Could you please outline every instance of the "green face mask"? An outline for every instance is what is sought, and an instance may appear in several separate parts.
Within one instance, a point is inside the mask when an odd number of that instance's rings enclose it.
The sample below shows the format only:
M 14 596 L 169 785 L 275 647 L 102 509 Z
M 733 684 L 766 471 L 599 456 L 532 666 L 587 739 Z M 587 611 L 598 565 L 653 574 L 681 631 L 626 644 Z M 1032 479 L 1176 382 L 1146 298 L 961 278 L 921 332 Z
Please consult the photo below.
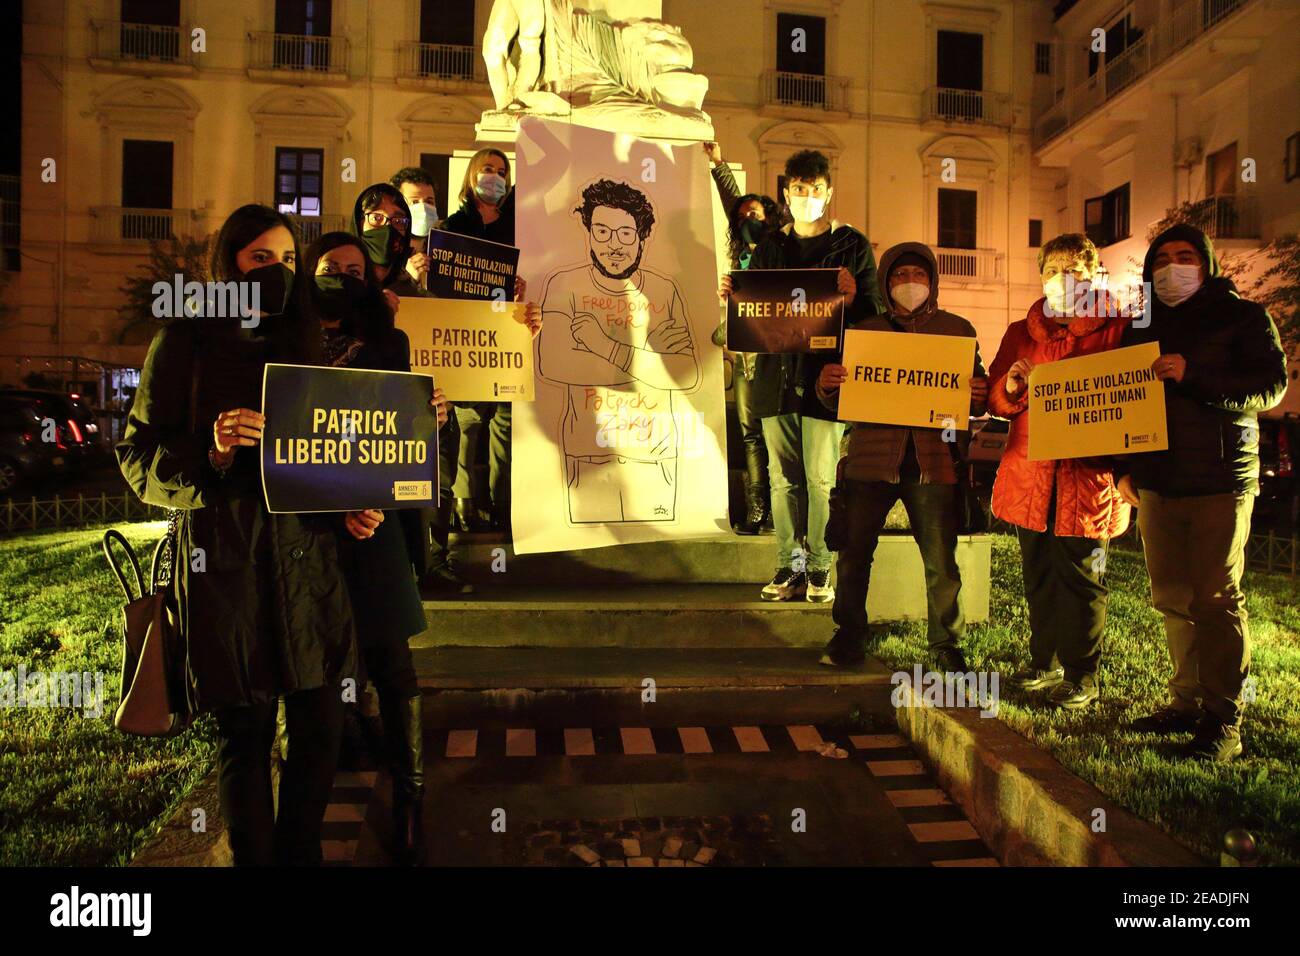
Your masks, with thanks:
M 384 266 L 389 265 L 392 230 L 391 225 L 365 229 L 362 234 L 362 240 L 372 263 Z

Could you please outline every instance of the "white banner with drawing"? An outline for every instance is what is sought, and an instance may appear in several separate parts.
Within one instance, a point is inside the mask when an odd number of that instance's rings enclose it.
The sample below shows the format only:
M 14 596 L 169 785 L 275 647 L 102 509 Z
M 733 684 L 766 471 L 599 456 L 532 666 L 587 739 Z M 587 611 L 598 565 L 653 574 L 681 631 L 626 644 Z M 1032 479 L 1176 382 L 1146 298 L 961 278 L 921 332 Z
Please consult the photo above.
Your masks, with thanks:
M 719 321 L 713 223 L 713 185 L 698 146 L 680 147 L 563 123 L 531 118 L 520 121 L 517 145 L 517 243 L 529 298 L 541 302 L 544 326 L 536 341 L 536 402 L 514 405 L 512 464 L 512 520 L 515 552 L 523 554 L 712 535 L 727 530 L 727 473 L 722 361 L 711 336 Z

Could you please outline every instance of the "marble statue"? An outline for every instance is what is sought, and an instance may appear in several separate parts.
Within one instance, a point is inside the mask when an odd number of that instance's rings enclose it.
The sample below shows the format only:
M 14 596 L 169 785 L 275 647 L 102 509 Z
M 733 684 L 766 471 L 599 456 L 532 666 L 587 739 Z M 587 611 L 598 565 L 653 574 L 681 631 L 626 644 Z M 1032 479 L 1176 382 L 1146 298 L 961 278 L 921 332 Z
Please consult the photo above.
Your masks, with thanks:
M 656 0 L 495 0 L 484 41 L 484 55 L 497 109 L 486 113 L 479 130 L 512 129 L 522 115 L 564 117 L 581 124 L 618 132 L 673 139 L 710 139 L 713 133 L 711 119 L 701 110 L 708 86 L 708 78 L 693 71 L 693 52 L 680 29 L 661 20 L 662 4 Z M 520 53 L 518 67 L 511 72 L 507 59 L 510 43 L 517 35 Z M 536 51 L 541 48 L 540 70 Z

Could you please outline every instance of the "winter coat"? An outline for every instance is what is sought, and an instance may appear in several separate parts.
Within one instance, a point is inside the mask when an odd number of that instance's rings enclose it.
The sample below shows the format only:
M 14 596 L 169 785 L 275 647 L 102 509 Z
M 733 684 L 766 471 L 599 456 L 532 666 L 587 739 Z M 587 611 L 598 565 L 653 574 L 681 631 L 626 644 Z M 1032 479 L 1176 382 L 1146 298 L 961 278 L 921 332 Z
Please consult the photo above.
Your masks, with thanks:
M 356 620 L 358 641 L 364 647 L 404 641 L 425 629 L 427 625 L 413 567 L 423 564 L 422 529 L 419 509 L 385 510 L 385 518 L 370 539 L 358 540 L 342 527 L 338 530 L 340 561 L 347 582 Z M 394 328 L 382 343 L 364 345 L 349 357 L 343 356 L 335 363 L 341 367 L 387 371 L 409 371 L 409 346 L 406 334 Z
M 356 671 L 356 654 L 352 610 L 337 551 L 338 515 L 268 514 L 261 487 L 258 447 L 241 447 L 224 476 L 209 465 L 213 421 L 220 412 L 239 407 L 260 409 L 264 363 L 272 358 L 267 340 L 241 328 L 238 320 L 201 319 L 177 321 L 158 332 L 151 345 L 116 456 L 125 479 L 144 502 L 183 510 L 172 587 L 187 649 L 187 673 L 191 707 L 198 712 L 265 701 L 295 691 L 338 686 Z M 191 394 L 197 403 L 191 425 Z
M 1276 327 L 1264 307 L 1240 298 L 1232 281 L 1223 276 L 1210 239 L 1192 226 L 1177 225 L 1163 232 L 1151 245 L 1144 264 L 1143 280 L 1152 282 L 1154 256 L 1160 245 L 1170 241 L 1185 240 L 1201 251 L 1207 264 L 1206 281 L 1196 293 L 1175 307 L 1166 306 L 1153 294 L 1149 326 L 1130 326 L 1124 333 L 1123 345 L 1157 342 L 1162 354 L 1181 354 L 1187 363 L 1182 382 L 1164 381 L 1169 450 L 1127 456 L 1118 468 L 1131 471 L 1136 487 L 1170 497 L 1259 492 L 1258 414 L 1280 403 L 1287 387 L 1287 362 Z
M 844 464 L 844 477 L 852 480 L 898 482 L 910 434 L 920 470 L 920 482 L 926 484 L 954 484 L 957 479 L 953 458 L 953 443 L 942 441 L 942 427 L 927 428 L 856 422 L 851 425 Z M 976 338 L 976 330 L 966 319 L 937 308 L 939 270 L 933 252 L 924 243 L 908 242 L 893 246 L 882 255 L 879 270 L 886 292 L 889 273 L 898 257 L 906 252 L 920 255 L 929 263 L 931 278 L 929 299 L 912 313 L 901 315 L 882 314 L 870 317 L 856 324 L 855 329 L 892 332 L 949 335 Z M 819 389 L 817 393 L 827 408 L 838 413 L 839 390 L 827 393 Z M 957 453 L 964 457 L 969 443 L 969 430 L 957 434 Z M 977 342 L 972 376 L 984 378 L 985 372 Z M 972 403 L 970 415 L 984 414 L 984 405 Z
M 1108 295 L 1098 294 L 1095 316 L 1075 316 L 1067 326 L 1044 314 L 1045 298 L 1032 305 L 1026 319 L 1012 324 L 1006 332 L 990 371 L 989 412 L 1011 422 L 1007 445 L 998 468 L 991 501 L 992 513 L 1006 522 L 1035 531 L 1046 531 L 1050 503 L 1055 492 L 1054 534 L 1060 536 L 1108 539 L 1123 533 L 1129 525 L 1131 509 L 1121 498 L 1108 460 L 1086 458 L 1034 461 L 1028 459 L 1029 440 L 1028 387 L 1020 389 L 1014 397 L 1006 393 L 1007 373 L 1018 359 L 1028 358 L 1034 365 L 1116 349 L 1129 318 L 1122 315 Z
M 459 210 L 449 216 L 439 224 L 437 228 L 444 231 L 512 246 L 515 244 L 515 211 L 514 192 L 512 188 L 499 205 L 499 217 L 491 223 L 484 223 L 474 198 L 463 202 Z
M 835 414 L 817 398 L 815 384 L 822 368 L 836 357 L 834 353 L 802 353 L 798 354 L 760 354 L 755 356 L 752 395 L 753 415 L 763 418 L 786 414 L 799 414 L 825 420 L 835 420 Z M 876 267 L 871 245 L 866 236 L 849 225 L 832 222 L 829 249 L 819 262 L 804 265 L 808 267 L 832 268 L 845 267 L 856 279 L 856 295 L 845 315 L 845 325 L 849 326 L 867 317 L 884 311 L 876 279 Z M 755 249 L 748 269 L 780 269 L 798 267 L 798 242 L 792 232 L 793 225 L 788 225 L 764 238 Z

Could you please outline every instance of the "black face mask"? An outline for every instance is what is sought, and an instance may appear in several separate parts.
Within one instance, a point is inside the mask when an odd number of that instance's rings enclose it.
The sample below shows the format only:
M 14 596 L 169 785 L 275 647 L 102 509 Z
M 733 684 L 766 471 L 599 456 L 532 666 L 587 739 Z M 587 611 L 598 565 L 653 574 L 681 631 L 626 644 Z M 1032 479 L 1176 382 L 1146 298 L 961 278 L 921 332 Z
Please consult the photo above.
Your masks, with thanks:
M 243 281 L 259 283 L 260 309 L 269 315 L 282 314 L 287 307 L 295 276 L 294 271 L 284 264 L 277 262 L 245 272 Z
M 746 244 L 755 245 L 763 238 L 767 230 L 766 222 L 751 217 L 747 217 L 741 221 L 739 228 L 740 237 Z
M 367 296 L 367 287 L 362 279 L 346 274 L 317 275 L 313 279 L 318 290 L 317 301 L 321 313 L 324 318 L 341 320 L 361 306 Z
M 362 239 L 371 262 L 378 265 L 387 266 L 390 262 L 393 231 L 391 226 L 378 227 L 365 229 L 362 234 Z

